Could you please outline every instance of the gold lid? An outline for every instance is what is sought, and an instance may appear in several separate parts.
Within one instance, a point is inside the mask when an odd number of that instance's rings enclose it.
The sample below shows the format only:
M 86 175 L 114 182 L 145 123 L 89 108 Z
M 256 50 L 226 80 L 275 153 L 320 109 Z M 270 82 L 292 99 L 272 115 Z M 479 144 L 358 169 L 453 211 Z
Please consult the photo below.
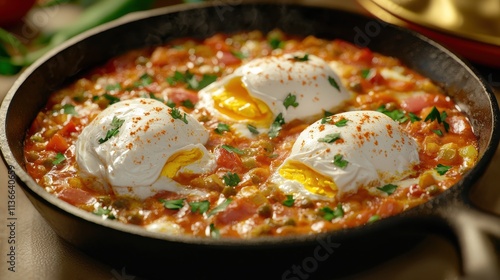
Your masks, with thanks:
M 484 43 L 500 46 L 500 0 L 390 0 L 357 0 L 368 12 L 385 21 L 398 25 L 402 25 L 406 21 L 428 28 Z

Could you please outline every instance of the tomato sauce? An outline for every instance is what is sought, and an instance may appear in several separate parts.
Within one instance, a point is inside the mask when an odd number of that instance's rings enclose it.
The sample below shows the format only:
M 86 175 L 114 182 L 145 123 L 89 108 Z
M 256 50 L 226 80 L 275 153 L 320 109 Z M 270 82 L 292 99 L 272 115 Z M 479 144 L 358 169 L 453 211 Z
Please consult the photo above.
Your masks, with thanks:
M 206 39 L 183 38 L 172 41 L 164 45 L 131 51 L 112 59 L 87 73 L 69 85 L 53 93 L 27 133 L 25 144 L 26 165 L 29 173 L 41 187 L 65 201 L 107 219 L 144 226 L 148 229 L 196 236 L 249 238 L 266 235 L 308 234 L 358 226 L 391 216 L 425 202 L 449 188 L 477 161 L 477 139 L 467 118 L 441 89 L 429 79 L 406 67 L 397 59 L 382 55 L 341 40 L 327 40 L 310 36 L 302 38 L 285 34 L 276 29 L 266 34 L 256 31 L 233 34 L 218 34 Z M 252 139 L 241 137 L 229 131 L 220 134 L 216 131 L 219 121 L 206 110 L 193 108 L 199 99 L 197 95 L 202 83 L 210 83 L 233 72 L 237 67 L 255 58 L 294 51 L 302 51 L 340 65 L 342 82 L 356 97 L 345 106 L 345 110 L 382 110 L 400 113 L 397 120 L 404 129 L 418 144 L 421 163 L 407 185 L 383 194 L 373 194 L 363 189 L 332 201 L 294 200 L 266 181 L 289 154 L 295 139 L 310 124 L 298 119 L 284 124 L 278 137 L 272 138 L 265 134 L 261 134 Z M 154 98 L 195 116 L 211 133 L 206 148 L 216 156 L 216 170 L 208 174 L 175 178 L 189 188 L 202 188 L 210 194 L 206 199 L 199 200 L 172 192 L 161 192 L 144 200 L 104 193 L 92 187 L 92 178 L 81 176 L 75 157 L 75 142 L 81 132 L 102 110 L 119 101 L 139 97 Z M 242 180 L 235 186 L 227 186 L 224 176 L 236 173 Z M 241 153 L 229 151 L 221 145 L 237 146 Z M 437 170 L 442 176 L 432 176 L 432 170 Z M 194 78 L 199 85 L 191 84 Z

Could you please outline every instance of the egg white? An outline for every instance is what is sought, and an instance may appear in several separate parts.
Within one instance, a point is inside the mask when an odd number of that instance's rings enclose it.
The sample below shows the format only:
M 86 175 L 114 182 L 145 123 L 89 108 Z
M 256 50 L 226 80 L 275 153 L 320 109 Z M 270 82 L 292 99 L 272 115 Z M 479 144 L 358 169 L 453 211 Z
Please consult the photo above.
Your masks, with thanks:
M 283 192 L 313 199 L 334 199 L 349 193 L 356 193 L 361 187 L 372 191 L 377 187 L 404 179 L 413 173 L 413 167 L 419 164 L 418 145 L 394 120 L 382 113 L 374 111 L 353 111 L 337 114 L 329 118 L 327 122 L 320 120 L 312 124 L 300 134 L 293 146 L 290 155 L 271 177 L 271 182 L 276 183 Z M 333 163 L 335 155 L 340 155 L 348 164 L 344 167 L 339 167 Z M 320 180 L 313 186 L 308 188 L 304 182 L 314 176 Z M 335 124 L 343 119 L 347 120 L 344 127 Z M 328 143 L 324 140 L 336 136 L 338 140 Z M 318 187 L 323 182 L 326 186 Z M 305 175 L 309 169 L 310 175 Z
M 120 195 L 128 195 L 144 199 L 160 191 L 165 190 L 187 194 L 200 192 L 185 188 L 175 181 L 175 173 L 187 173 L 200 174 L 212 170 L 215 166 L 213 157 L 203 145 L 208 141 L 209 133 L 198 121 L 189 115 L 179 110 L 181 118 L 173 118 L 172 109 L 161 102 L 153 99 L 138 98 L 114 103 L 100 113 L 82 132 L 76 142 L 76 157 L 79 168 L 83 174 L 96 177 L 102 190 Z M 105 139 L 109 130 L 116 128 L 112 126 L 113 117 L 124 121 L 118 129 L 118 133 L 103 143 L 99 143 L 99 139 Z M 175 154 L 181 160 L 186 160 L 189 154 L 197 156 L 191 156 L 191 162 L 173 163 L 169 164 Z M 166 170 L 167 166 L 176 170 Z

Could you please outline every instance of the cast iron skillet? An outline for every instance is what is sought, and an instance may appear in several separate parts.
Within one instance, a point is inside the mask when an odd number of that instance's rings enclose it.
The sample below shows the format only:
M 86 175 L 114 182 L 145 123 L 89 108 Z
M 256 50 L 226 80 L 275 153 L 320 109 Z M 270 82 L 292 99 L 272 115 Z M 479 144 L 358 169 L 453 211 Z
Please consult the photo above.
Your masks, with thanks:
M 15 171 L 19 183 L 33 204 L 58 235 L 71 244 L 129 274 L 153 278 L 170 278 L 173 274 L 187 278 L 307 279 L 318 278 L 331 279 L 355 273 L 407 249 L 420 240 L 425 233 L 432 231 L 444 234 L 459 248 L 464 276 L 476 279 L 486 279 L 499 276 L 490 242 L 485 236 L 490 233 L 500 237 L 500 219 L 475 209 L 468 198 L 468 192 L 485 170 L 497 147 L 499 140 L 499 110 L 492 91 L 470 66 L 436 43 L 418 34 L 365 17 L 331 9 L 297 5 L 267 4 L 253 4 L 233 5 L 229 3 L 219 5 L 177 6 L 133 15 L 95 29 L 69 41 L 38 61 L 23 73 L 6 96 L 1 108 L 1 148 L 6 164 Z M 192 36 L 202 38 L 215 33 L 259 29 L 265 32 L 277 27 L 290 34 L 305 35 L 311 34 L 324 38 L 340 38 L 384 54 L 400 58 L 405 64 L 442 85 L 468 116 L 476 133 L 480 139 L 480 159 L 476 166 L 459 182 L 450 189 L 429 202 L 398 215 L 365 226 L 315 235 L 244 240 L 199 238 L 152 233 L 137 227 L 106 220 L 72 206 L 51 195 L 35 183 L 24 170 L 23 141 L 27 129 L 52 92 L 90 68 L 100 65 L 110 58 L 131 49 L 160 44 L 177 37 Z

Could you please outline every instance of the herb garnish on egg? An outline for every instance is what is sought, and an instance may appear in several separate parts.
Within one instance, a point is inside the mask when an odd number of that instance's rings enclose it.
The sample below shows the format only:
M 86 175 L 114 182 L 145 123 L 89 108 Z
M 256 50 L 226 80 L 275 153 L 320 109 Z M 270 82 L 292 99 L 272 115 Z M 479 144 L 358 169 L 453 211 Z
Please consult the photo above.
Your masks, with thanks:
M 118 134 L 119 132 L 119 128 L 123 125 L 124 121 L 125 120 L 118 119 L 115 115 L 112 120 L 111 125 L 112 128 L 107 131 L 105 138 L 101 138 L 98 140 L 99 144 L 101 144 L 107 141 L 112 137 Z
M 177 108 L 172 108 L 171 112 L 170 113 L 173 119 L 178 119 L 182 121 L 187 124 L 188 124 L 187 116 L 185 112 L 182 116 L 182 114 L 181 111 Z

